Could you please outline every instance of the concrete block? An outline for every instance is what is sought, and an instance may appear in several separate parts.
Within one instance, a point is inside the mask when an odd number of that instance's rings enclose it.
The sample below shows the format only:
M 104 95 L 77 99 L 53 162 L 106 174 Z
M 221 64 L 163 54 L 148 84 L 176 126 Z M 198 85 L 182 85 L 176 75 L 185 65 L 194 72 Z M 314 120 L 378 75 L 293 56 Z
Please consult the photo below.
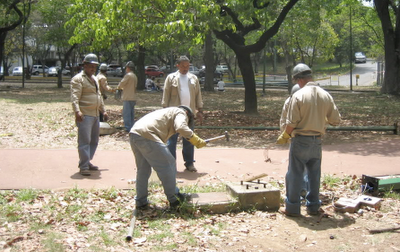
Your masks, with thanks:
M 225 192 L 213 192 L 209 193 L 198 193 L 192 194 L 191 200 L 189 204 L 193 205 L 195 208 L 214 213 L 224 213 L 238 209 L 239 206 L 237 200 L 233 198 Z
M 233 197 L 237 198 L 241 208 L 247 209 L 254 208 L 259 210 L 276 211 L 280 208 L 280 190 L 274 187 L 270 184 L 266 182 L 258 182 L 260 183 L 252 182 L 243 182 L 243 184 L 239 183 L 226 183 L 227 190 Z
M 340 198 L 334 203 L 335 211 L 340 212 L 345 212 L 354 213 L 358 211 L 360 207 L 360 201 L 346 198 Z
M 116 132 L 116 129 L 110 126 L 108 123 L 104 122 L 100 122 L 100 135 L 108 135 L 112 134 Z
M 382 199 L 380 198 L 375 197 L 371 196 L 364 195 L 360 195 L 357 199 L 356 201 L 358 201 L 363 205 L 367 206 L 372 207 L 378 210 L 379 209 L 380 209 Z

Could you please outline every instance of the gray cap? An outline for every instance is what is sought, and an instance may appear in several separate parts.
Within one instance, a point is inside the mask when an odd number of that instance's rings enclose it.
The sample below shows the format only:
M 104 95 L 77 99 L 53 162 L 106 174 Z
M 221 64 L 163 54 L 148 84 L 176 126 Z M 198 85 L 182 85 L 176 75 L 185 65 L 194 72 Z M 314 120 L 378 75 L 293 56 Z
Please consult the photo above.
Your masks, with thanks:
M 177 64 L 182 63 L 180 62 L 186 61 L 190 62 L 189 58 L 185 55 L 180 56 L 177 60 Z
M 310 67 L 303 63 L 300 63 L 296 65 L 293 70 L 293 78 L 300 78 L 311 77 L 312 69 L 311 71 Z
M 132 71 L 134 68 L 134 63 L 132 61 L 128 61 L 125 66 L 125 67 L 129 67 Z
M 101 71 L 106 71 L 107 69 L 107 64 L 103 63 L 102 63 L 99 68 Z
M 98 65 L 99 64 L 98 59 L 96 55 L 92 53 L 87 54 L 84 58 L 83 63 L 87 63 L 96 64 Z

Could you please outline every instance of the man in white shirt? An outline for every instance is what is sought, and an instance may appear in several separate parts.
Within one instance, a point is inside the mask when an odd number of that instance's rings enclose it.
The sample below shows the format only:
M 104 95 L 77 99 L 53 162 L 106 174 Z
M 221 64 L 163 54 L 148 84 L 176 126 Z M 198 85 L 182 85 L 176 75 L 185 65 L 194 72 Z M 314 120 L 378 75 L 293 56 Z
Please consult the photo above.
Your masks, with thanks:
M 165 81 L 162 102 L 162 107 L 176 107 L 182 105 L 190 107 L 195 114 L 195 118 L 201 122 L 203 118 L 203 104 L 199 81 L 196 75 L 189 73 L 190 60 L 185 56 L 180 56 L 177 62 L 178 71 L 168 75 Z M 183 139 L 183 147 L 182 152 L 186 169 L 193 172 L 197 171 L 194 165 L 194 147 L 185 139 Z M 168 147 L 172 155 L 176 158 L 176 149 L 178 134 L 174 134 L 168 141 Z

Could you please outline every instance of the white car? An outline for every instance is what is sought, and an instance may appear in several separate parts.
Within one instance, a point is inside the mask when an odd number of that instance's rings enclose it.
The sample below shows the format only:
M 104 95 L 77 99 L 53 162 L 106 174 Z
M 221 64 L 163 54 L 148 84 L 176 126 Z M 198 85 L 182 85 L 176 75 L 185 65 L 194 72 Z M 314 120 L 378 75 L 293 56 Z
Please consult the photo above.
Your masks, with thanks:
M 50 77 L 54 76 L 54 77 L 58 76 L 58 72 L 60 68 L 61 67 L 55 66 L 57 67 L 50 67 L 47 73 L 47 76 Z M 62 69 L 62 75 L 70 75 L 70 70 L 66 69 Z
M 31 73 L 34 75 L 38 75 L 39 73 L 43 73 L 43 66 L 41 65 L 33 65 L 32 68 Z M 44 72 L 47 73 L 49 69 L 47 66 L 44 66 Z
M 366 63 L 367 59 L 364 53 L 360 52 L 356 52 L 355 55 L 355 63 Z
M 227 73 L 229 70 L 227 65 L 217 65 L 216 67 L 216 71 L 220 72 L 221 73 Z
M 17 66 L 19 67 L 14 67 L 12 72 L 13 76 L 22 76 L 23 74 L 23 70 L 21 66 Z

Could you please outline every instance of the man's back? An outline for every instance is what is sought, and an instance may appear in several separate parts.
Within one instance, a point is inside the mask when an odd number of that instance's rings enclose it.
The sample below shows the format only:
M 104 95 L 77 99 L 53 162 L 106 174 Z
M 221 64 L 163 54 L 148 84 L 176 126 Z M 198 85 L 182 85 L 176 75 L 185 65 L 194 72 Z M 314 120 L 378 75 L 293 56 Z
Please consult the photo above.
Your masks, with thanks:
M 312 82 L 310 82 L 300 90 L 294 94 L 289 104 L 288 117 L 289 125 L 294 126 L 295 129 L 291 136 L 298 134 L 307 135 L 324 134 L 327 124 L 336 125 L 340 124 L 340 115 L 330 94 Z

